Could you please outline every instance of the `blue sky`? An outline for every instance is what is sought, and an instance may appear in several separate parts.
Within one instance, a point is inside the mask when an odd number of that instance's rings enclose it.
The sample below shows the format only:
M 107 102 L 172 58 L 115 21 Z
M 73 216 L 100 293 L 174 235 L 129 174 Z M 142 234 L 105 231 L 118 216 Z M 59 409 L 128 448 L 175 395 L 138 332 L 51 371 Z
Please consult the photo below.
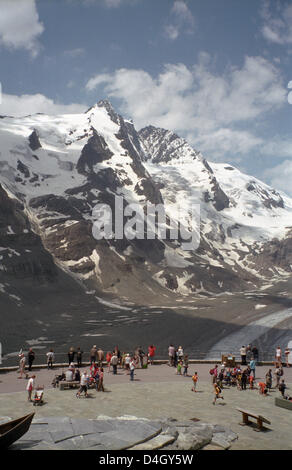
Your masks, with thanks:
M 284 0 L 189 0 L 0 0 L 0 79 L 2 86 L 2 100 L 0 114 L 23 115 L 36 112 L 53 113 L 81 112 L 101 99 L 108 98 L 121 114 L 132 119 L 137 129 L 150 124 L 173 130 L 185 138 L 209 160 L 228 162 L 292 195 L 292 138 L 291 133 L 292 99 L 288 98 L 288 85 L 292 78 L 292 2 Z

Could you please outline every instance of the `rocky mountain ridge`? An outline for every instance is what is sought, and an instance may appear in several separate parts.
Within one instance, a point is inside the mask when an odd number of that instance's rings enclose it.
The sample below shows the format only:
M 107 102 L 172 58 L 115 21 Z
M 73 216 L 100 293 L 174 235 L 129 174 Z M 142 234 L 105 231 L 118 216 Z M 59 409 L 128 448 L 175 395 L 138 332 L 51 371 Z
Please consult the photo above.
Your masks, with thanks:
M 1 202 L 0 281 L 2 288 L 0 295 L 8 295 L 7 274 L 21 272 L 38 277 L 38 282 L 50 282 L 60 271 L 93 292 L 114 295 L 122 301 L 146 303 L 149 298 L 214 295 L 226 292 L 232 293 L 265 286 L 290 276 L 292 261 L 291 223 L 292 201 L 260 181 L 243 174 L 233 166 L 208 162 L 199 152 L 190 147 L 186 141 L 172 132 L 150 126 L 137 132 L 132 122 L 117 114 L 108 101 L 101 101 L 82 114 L 51 116 L 41 114 L 20 118 L 4 117 L 0 118 L 0 192 Z M 194 251 L 183 251 L 181 238 L 163 240 L 158 237 L 139 239 L 118 239 L 96 240 L 91 232 L 94 221 L 93 212 L 96 204 L 107 204 L 115 215 L 116 196 L 123 198 L 123 209 L 128 204 L 139 204 L 144 211 L 148 203 L 161 204 L 170 219 L 176 220 L 179 209 L 183 209 L 182 224 L 190 230 L 196 229 L 190 215 L 193 204 L 200 206 L 200 246 Z M 13 291 L 13 278 L 9 284 Z M 24 301 L 20 296 L 16 304 Z

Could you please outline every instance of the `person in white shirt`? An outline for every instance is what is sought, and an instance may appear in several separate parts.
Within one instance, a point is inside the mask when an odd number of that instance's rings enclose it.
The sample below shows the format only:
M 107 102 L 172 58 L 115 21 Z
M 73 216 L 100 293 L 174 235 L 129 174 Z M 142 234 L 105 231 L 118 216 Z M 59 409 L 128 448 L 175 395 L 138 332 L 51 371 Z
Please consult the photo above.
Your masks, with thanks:
M 130 369 L 130 380 L 133 381 L 134 379 L 135 363 L 134 357 L 133 359 L 132 357 L 129 365 Z
M 243 345 L 240 349 L 241 361 L 241 365 L 246 365 L 246 347 L 244 346 Z
M 35 382 L 34 380 L 36 376 L 34 375 L 32 375 L 32 376 L 28 381 L 26 389 L 28 392 L 28 401 L 32 401 L 31 397 L 32 395 L 32 391 L 34 390 Z
M 72 382 L 73 380 L 73 371 L 69 369 L 68 369 L 65 374 L 66 380 L 68 382 Z
M 25 372 L 26 359 L 23 353 L 22 352 L 19 356 L 20 358 L 19 365 L 19 369 L 20 377 L 18 378 L 22 378 L 22 375 L 26 373 Z
M 275 366 L 277 367 L 281 366 L 282 360 L 282 352 L 280 347 L 279 345 L 276 349 L 275 360 Z
M 182 346 L 179 346 L 178 350 L 177 351 L 178 358 L 179 362 L 181 360 L 183 360 L 184 352 Z
M 47 361 L 48 369 L 51 368 L 53 368 L 54 354 L 53 350 L 51 348 L 50 351 L 46 354 L 47 356 Z
M 127 372 L 127 375 L 129 375 L 130 366 L 131 358 L 129 352 L 126 356 L 125 361 L 125 368 Z
M 117 373 L 118 357 L 116 354 L 117 353 L 114 353 L 111 359 L 110 364 L 112 365 L 113 369 L 113 374 L 116 375 Z
M 80 384 L 80 388 L 77 393 L 76 396 L 78 398 L 79 398 L 81 393 L 84 391 L 85 395 L 86 398 L 88 395 L 87 389 L 89 388 L 87 386 L 88 382 L 88 378 L 87 371 L 84 371 L 82 375 L 81 376 Z

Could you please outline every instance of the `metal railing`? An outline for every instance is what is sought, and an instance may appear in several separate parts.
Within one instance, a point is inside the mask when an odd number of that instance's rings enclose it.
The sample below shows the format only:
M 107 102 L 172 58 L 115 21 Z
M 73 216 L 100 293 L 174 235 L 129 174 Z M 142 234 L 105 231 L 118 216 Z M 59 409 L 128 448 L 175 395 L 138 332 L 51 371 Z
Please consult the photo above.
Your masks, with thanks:
M 207 352 L 192 348 L 185 350 L 185 354 L 188 354 L 189 360 L 219 363 L 221 362 L 222 355 L 234 356 L 236 362 L 241 362 L 241 357 L 238 352 L 230 351 L 212 350 L 212 356 Z M 5 367 L 18 366 L 19 358 L 17 354 L 4 354 L 2 358 L 2 363 L 0 367 L 5 368 Z M 257 362 L 272 362 L 276 359 L 273 351 L 259 350 Z M 35 359 L 33 363 L 34 366 L 39 366 L 47 363 L 46 351 L 35 350 Z M 54 352 L 54 364 L 69 364 L 68 353 L 64 352 Z M 155 355 L 155 359 L 165 361 L 169 359 L 167 350 L 161 352 L 158 350 Z M 82 362 L 86 364 L 90 361 L 90 353 L 86 351 L 82 355 Z M 27 351 L 23 351 L 26 357 L 26 364 L 28 364 L 27 357 Z M 76 354 L 75 355 L 73 363 L 77 363 Z M 247 362 L 253 357 L 247 355 Z M 284 356 L 283 354 L 282 360 L 284 363 Z M 132 353 L 135 351 L 126 351 Z M 104 350 L 105 356 L 107 351 Z

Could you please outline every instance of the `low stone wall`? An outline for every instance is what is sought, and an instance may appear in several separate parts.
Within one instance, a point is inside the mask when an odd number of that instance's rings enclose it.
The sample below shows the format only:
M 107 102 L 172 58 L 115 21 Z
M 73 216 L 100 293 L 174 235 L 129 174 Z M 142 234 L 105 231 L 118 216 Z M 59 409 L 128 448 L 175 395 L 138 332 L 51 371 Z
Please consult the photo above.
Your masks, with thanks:
M 190 359 L 188 364 L 213 364 L 211 365 L 217 364 L 221 365 L 221 359 L 216 360 L 215 359 L 211 360 L 202 360 Z M 0 367 L 0 374 L 8 372 L 17 371 L 19 368 L 19 366 L 8 366 L 6 367 Z M 54 363 L 52 368 L 57 369 L 68 368 L 68 362 L 66 363 Z M 273 366 L 275 362 L 269 361 L 257 362 L 257 366 Z M 45 369 L 48 367 L 47 364 L 42 364 L 38 365 L 33 365 L 31 370 Z M 154 365 L 168 364 L 168 360 L 154 360 Z M 90 362 L 84 362 L 81 367 L 90 367 Z M 104 368 L 108 363 L 104 362 L 103 364 Z M 240 361 L 237 362 L 240 363 Z M 27 371 L 27 366 L 26 369 Z

